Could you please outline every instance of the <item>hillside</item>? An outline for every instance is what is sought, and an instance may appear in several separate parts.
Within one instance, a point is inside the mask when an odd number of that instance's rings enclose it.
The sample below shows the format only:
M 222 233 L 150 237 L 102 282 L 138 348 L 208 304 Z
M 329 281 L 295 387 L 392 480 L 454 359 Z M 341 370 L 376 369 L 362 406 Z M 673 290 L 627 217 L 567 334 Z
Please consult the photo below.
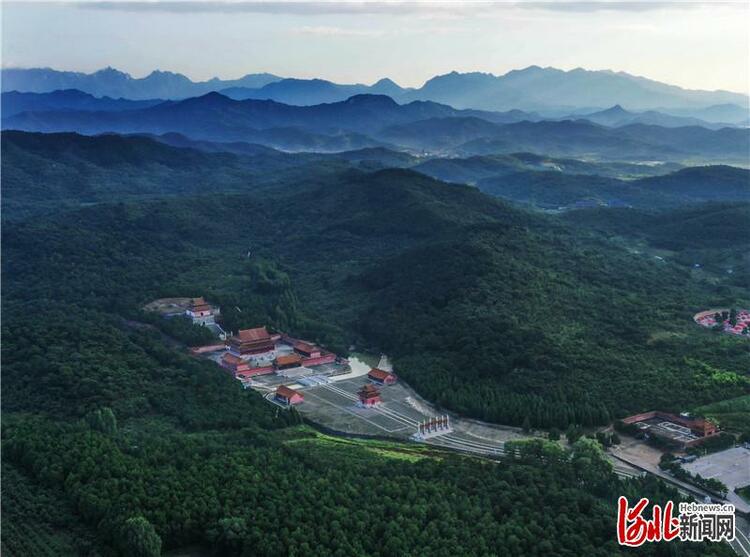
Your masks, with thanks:
M 315 156 L 297 155 L 239 147 L 245 154 L 225 152 L 205 152 L 197 148 L 210 150 L 211 144 L 192 143 L 171 135 L 158 141 L 149 138 L 109 135 L 90 137 L 73 134 L 31 134 L 19 132 L 2 132 L 3 218 L 15 218 L 89 204 L 145 198 L 221 192 L 243 192 L 293 183 L 295 177 L 311 177 L 339 171 L 349 166 L 349 162 Z M 175 143 L 187 148 L 176 148 L 162 142 Z
M 688 204 L 721 201 L 750 201 L 750 170 L 719 165 L 717 166 L 691 167 L 668 173 L 631 180 L 625 180 L 594 174 L 573 174 L 550 170 L 542 171 L 521 170 L 513 172 L 507 172 L 477 180 L 477 187 L 487 193 L 513 201 L 545 208 L 573 207 L 581 203 L 599 203 L 604 205 L 621 206 L 625 205 L 644 208 L 673 207 Z
M 315 547 L 320 553 L 369 556 L 486 554 L 498 547 L 512 557 L 551 551 L 567 557 L 620 555 L 614 537 L 616 496 L 679 500 L 679 494 L 648 478 L 618 481 L 595 442 L 584 438 L 568 448 L 539 442 L 518 449 L 518 458 L 495 464 L 409 444 L 332 438 L 300 425 L 297 412 L 280 412 L 209 362 L 186 355 L 179 341 L 161 336 L 156 326 L 187 343 L 203 336 L 141 312 L 143 303 L 162 296 L 204 295 L 221 306 L 229 329 L 262 325 L 304 336 L 345 354 L 349 346 L 392 355 L 399 374 L 431 400 L 472 417 L 544 427 L 602 423 L 622 413 L 657 407 L 675 410 L 749 393 L 745 342 L 693 327 L 689 317 L 697 306 L 746 302 L 732 285 L 709 286 L 692 280 L 683 270 L 627 253 L 594 233 L 510 207 L 469 187 L 448 185 L 407 170 L 297 176 L 273 195 L 255 190 L 232 194 L 179 188 L 214 170 L 229 178 L 241 156 L 173 148 L 146 138 L 4 135 L 3 172 L 41 172 L 45 191 L 74 193 L 80 179 L 100 195 L 109 183 L 113 197 L 129 184 L 168 185 L 185 195 L 105 203 L 4 224 L 2 249 L 3 309 L 3 554 L 126 555 L 194 551 L 273 557 Z M 684 557 L 728 557 L 727 545 L 688 544 L 677 548 Z M 348 155 L 361 162 L 392 155 L 369 151 Z M 145 177 L 159 169 L 176 180 L 149 183 Z M 389 512 L 409 519 L 395 524 Z M 640 553 L 656 557 L 656 545 Z
M 527 416 L 535 426 L 566 426 L 568 422 L 601 423 L 613 416 L 657 406 L 676 410 L 687 404 L 737 396 L 747 390 L 742 354 L 726 355 L 731 339 L 714 337 L 694 328 L 689 318 L 697 307 L 734 301 L 738 293 L 693 282 L 688 273 L 621 250 L 600 239 L 496 202 L 473 188 L 446 185 L 407 171 L 385 171 L 373 174 L 353 174 L 329 180 L 309 180 L 283 196 L 215 196 L 121 207 L 104 205 L 76 212 L 74 217 L 60 216 L 7 227 L 5 260 L 23 277 L 25 297 L 73 296 L 84 306 L 110 300 L 114 307 L 135 308 L 149 299 L 182 290 L 211 292 L 214 299 L 242 307 L 244 298 L 235 278 L 247 272 L 242 256 L 250 245 L 290 276 L 297 302 L 270 309 L 271 324 L 304 331 L 342 350 L 353 342 L 392 354 L 402 375 L 427 397 L 467 415 L 518 425 Z M 53 285 L 41 271 L 52 264 L 57 270 Z M 670 337 L 669 342 L 651 343 L 652 335 Z
M 628 209 L 594 209 L 577 211 L 563 215 L 563 219 L 578 226 L 598 231 L 608 235 L 637 241 L 657 250 L 664 256 L 693 270 L 698 274 L 708 271 L 741 288 L 746 288 L 750 280 L 750 205 L 746 203 L 707 203 L 668 211 L 647 211 Z
M 567 174 L 586 175 L 594 175 L 612 178 L 632 178 L 665 174 L 679 169 L 680 165 L 673 163 L 651 164 L 636 164 L 616 162 L 593 162 L 574 159 L 564 159 L 529 153 L 512 153 L 505 155 L 494 155 L 463 157 L 433 158 L 414 166 L 413 169 L 427 175 L 444 181 L 471 184 L 476 184 L 479 180 L 501 176 L 525 170 L 542 171 L 553 171 Z

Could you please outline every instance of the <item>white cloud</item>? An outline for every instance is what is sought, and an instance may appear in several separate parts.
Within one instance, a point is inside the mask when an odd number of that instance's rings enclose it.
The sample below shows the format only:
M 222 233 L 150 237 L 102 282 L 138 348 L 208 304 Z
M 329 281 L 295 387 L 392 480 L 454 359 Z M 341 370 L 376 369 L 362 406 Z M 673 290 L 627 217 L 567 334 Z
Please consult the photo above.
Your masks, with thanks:
M 236 13 L 245 12 L 252 13 L 306 15 L 360 14 L 405 15 L 423 18 L 448 19 L 518 8 L 548 11 L 587 12 L 598 11 L 642 11 L 662 9 L 682 9 L 708 5 L 717 7 L 726 5 L 735 6 L 744 4 L 744 0 L 545 0 L 500 0 L 454 0 L 444 1 L 422 0 L 400 1 L 366 0 L 355 1 L 349 0 L 310 1 L 288 0 L 220 0 L 216 1 L 200 0 L 76 0 L 71 3 L 80 7 L 105 10 L 187 13 L 198 12 Z
M 348 29 L 339 27 L 327 26 L 303 26 L 291 30 L 291 34 L 302 35 L 307 35 L 327 37 L 381 37 L 387 34 L 387 32 L 380 30 Z

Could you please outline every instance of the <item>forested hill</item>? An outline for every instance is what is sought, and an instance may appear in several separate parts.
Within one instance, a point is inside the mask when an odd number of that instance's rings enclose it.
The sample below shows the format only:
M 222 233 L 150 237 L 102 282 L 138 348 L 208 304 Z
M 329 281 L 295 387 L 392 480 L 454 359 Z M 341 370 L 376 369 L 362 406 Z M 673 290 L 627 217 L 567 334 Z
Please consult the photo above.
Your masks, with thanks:
M 194 148 L 177 148 L 147 137 L 125 137 L 112 134 L 92 137 L 70 133 L 41 134 L 6 131 L 2 133 L 3 218 L 15 218 L 89 204 L 166 196 L 248 191 L 292 183 L 295 179 L 338 172 L 351 163 L 313 155 L 280 153 L 269 149 L 255 155 L 224 152 L 207 152 Z M 165 140 L 178 141 L 174 136 Z
M 248 307 L 257 313 L 254 320 L 316 337 L 340 351 L 353 342 L 392 354 L 402 375 L 426 396 L 462 413 L 499 422 L 518 424 L 528 417 L 535 426 L 606 423 L 613 416 L 654 407 L 675 410 L 748 392 L 745 341 L 711 334 L 693 325 L 691 315 L 702 308 L 744 302 L 742 290 L 697 283 L 684 268 L 625 251 L 594 235 L 510 207 L 470 187 L 448 185 L 409 171 L 390 170 L 369 174 L 355 173 L 325 181 L 314 180 L 283 196 L 219 196 L 115 206 L 106 205 L 7 227 L 4 265 L 24 282 L 6 282 L 4 293 L 11 298 L 64 299 L 95 308 L 103 305 L 127 313 L 153 297 L 202 292 L 226 307 L 246 307 L 242 314 L 226 313 L 230 328 L 249 324 Z M 271 285 L 256 292 L 248 281 L 259 274 L 255 265 L 271 265 Z M 244 259 L 249 248 L 256 259 Z
M 678 500 L 679 495 L 650 479 L 617 481 L 593 440 L 581 439 L 568 452 L 553 443 L 519 450 L 519 459 L 493 464 L 399 444 L 331 439 L 295 425 L 297 414 L 279 412 L 207 361 L 189 357 L 154 327 L 193 343 L 201 333 L 141 313 L 140 306 L 158 296 L 206 296 L 220 305 L 229 328 L 264 324 L 315 339 L 343 352 L 350 342 L 394 354 L 398 371 L 423 393 L 467 414 L 510 422 L 529 417 L 538 425 L 601 422 L 620 407 L 643 409 L 657 402 L 675 406 L 687 397 L 709 401 L 748 391 L 733 372 L 742 367 L 739 341 L 694 330 L 681 321 L 693 304 L 719 300 L 714 293 L 692 287 L 684 273 L 655 267 L 545 218 L 512 208 L 469 187 L 448 185 L 405 170 L 304 181 L 282 195 L 222 194 L 101 205 L 5 224 L 2 247 L 3 317 L 3 553 L 11 555 L 154 556 L 178 549 L 225 556 L 332 555 L 548 555 L 601 557 L 624 554 L 615 541 L 615 508 L 618 495 Z M 683 557 L 732 555 L 727 545 L 679 545 Z M 662 546 L 648 544 L 638 554 L 659 556 Z

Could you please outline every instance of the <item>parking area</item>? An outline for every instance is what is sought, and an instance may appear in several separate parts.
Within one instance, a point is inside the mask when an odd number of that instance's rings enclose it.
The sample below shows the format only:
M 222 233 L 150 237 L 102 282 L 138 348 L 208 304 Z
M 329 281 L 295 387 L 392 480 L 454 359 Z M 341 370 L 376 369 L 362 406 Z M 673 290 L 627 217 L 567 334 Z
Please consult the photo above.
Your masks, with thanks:
M 705 478 L 715 478 L 727 486 L 730 492 L 735 488 L 750 485 L 750 450 L 743 447 L 737 447 L 700 457 L 692 462 L 684 464 L 683 468 L 694 474 L 699 474 Z

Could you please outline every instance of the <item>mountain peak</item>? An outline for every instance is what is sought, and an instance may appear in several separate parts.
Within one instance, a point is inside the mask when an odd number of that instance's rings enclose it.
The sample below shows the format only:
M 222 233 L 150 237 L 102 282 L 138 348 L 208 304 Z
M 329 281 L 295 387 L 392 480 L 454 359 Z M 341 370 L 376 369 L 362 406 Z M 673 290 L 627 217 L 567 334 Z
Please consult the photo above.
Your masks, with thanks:
M 614 115 L 619 114 L 624 115 L 629 114 L 629 112 L 623 108 L 620 104 L 615 104 L 615 105 L 601 112 L 611 115 Z
M 392 86 L 399 87 L 398 84 L 389 78 L 382 78 L 376 82 L 371 86 L 373 87 L 386 86 Z
M 129 79 L 133 79 L 129 74 L 116 69 L 110 66 L 108 66 L 99 70 L 95 71 L 93 75 L 100 77 L 123 77 Z
M 367 106 L 381 108 L 387 108 L 399 106 L 392 98 L 386 95 L 370 94 L 358 94 L 347 99 L 344 103 L 350 105 Z

